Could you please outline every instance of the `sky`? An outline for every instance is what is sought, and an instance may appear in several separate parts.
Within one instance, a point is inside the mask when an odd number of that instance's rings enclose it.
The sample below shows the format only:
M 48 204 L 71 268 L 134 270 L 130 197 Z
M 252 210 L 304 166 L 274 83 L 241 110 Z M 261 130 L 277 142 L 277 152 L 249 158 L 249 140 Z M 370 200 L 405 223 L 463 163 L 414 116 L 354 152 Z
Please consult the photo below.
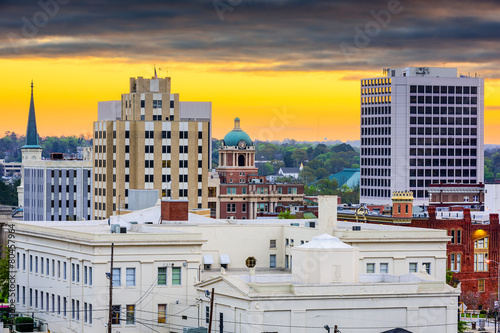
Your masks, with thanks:
M 500 144 L 500 15 L 500 1 L 360 0 L 164 0 L 160 1 L 100 0 L 0 0 L 0 137 L 7 131 L 25 134 L 28 115 L 31 79 L 34 85 L 38 131 L 40 135 L 90 135 L 93 121 L 97 121 L 97 101 L 119 100 L 121 95 L 128 92 L 129 77 L 152 77 L 156 65 L 159 77 L 172 76 L 172 91 L 185 101 L 211 101 L 213 108 L 213 137 L 222 138 L 233 126 L 233 118 L 240 117 L 242 127 L 253 139 L 266 140 L 359 140 L 360 79 L 366 77 L 383 77 L 382 69 L 386 67 L 421 66 L 457 67 L 461 74 L 479 75 L 485 79 L 485 144 Z

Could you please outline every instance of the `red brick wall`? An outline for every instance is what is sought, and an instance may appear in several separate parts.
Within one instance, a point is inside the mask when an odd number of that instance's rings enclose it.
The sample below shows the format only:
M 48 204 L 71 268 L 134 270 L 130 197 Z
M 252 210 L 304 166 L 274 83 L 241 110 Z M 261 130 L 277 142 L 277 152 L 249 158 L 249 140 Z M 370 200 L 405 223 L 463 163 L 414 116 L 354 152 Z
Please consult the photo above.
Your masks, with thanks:
M 189 201 L 174 200 L 176 201 L 170 200 L 163 200 L 161 203 L 161 221 L 187 221 L 188 217 Z

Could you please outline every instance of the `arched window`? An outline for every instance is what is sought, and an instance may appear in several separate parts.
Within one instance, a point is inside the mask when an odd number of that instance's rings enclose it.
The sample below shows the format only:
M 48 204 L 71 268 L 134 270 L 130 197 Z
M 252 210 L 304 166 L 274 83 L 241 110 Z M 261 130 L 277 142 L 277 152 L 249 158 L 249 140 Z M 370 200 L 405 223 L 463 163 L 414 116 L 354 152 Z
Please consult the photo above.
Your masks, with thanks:
M 244 155 L 239 155 L 238 158 L 238 166 L 245 166 L 245 159 Z

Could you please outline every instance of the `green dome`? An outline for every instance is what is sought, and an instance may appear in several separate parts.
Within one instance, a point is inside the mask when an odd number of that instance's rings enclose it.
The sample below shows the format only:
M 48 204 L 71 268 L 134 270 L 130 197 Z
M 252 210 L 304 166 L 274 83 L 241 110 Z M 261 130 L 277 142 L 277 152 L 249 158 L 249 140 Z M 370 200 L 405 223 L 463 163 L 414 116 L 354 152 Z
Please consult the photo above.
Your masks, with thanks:
M 240 128 L 240 120 L 239 118 L 235 118 L 235 125 L 233 129 L 233 130 L 226 134 L 226 135 L 223 140 L 223 145 L 226 146 L 237 146 L 240 141 L 245 141 L 246 145 L 249 146 L 253 146 L 253 143 L 249 135 Z

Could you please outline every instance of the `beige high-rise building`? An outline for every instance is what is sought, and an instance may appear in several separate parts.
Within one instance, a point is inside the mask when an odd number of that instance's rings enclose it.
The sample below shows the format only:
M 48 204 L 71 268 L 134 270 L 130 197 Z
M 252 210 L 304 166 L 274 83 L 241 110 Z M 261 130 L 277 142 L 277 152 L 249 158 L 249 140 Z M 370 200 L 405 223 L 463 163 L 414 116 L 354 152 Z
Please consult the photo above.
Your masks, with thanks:
M 189 209 L 207 208 L 207 195 L 208 171 L 210 167 L 211 119 L 211 102 L 193 102 L 187 108 L 183 118 L 178 95 L 170 92 L 171 78 L 158 78 L 146 79 L 139 77 L 130 79 L 130 93 L 122 94 L 121 103 L 121 115 L 115 119 L 94 122 L 94 218 L 101 219 L 129 210 L 129 190 L 158 190 L 159 198 L 189 200 Z

